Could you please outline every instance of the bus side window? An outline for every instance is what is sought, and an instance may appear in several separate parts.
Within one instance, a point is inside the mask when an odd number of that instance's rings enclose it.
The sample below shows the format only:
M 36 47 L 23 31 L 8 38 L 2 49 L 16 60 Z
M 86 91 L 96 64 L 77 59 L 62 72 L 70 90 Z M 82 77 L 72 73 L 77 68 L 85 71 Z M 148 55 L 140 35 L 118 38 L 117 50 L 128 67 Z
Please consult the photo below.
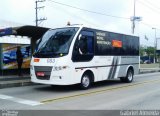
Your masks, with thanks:
M 89 31 L 82 31 L 77 39 L 74 49 L 73 55 L 72 58 L 73 61 L 87 61 L 92 59 L 94 54 L 94 33 Z
M 88 46 L 87 41 L 87 37 L 82 35 L 80 38 L 79 42 L 78 46 L 79 44 L 78 49 L 78 53 L 82 55 L 84 55 L 88 53 Z
M 81 54 L 85 54 L 83 55 L 88 54 L 93 54 L 94 49 L 93 45 L 94 45 L 93 39 L 94 41 L 94 37 L 92 32 L 85 32 L 87 31 L 84 32 L 83 30 L 82 34 L 79 39 L 80 39 L 79 42 L 79 53 Z
M 93 40 L 94 38 L 89 36 L 87 40 L 88 52 L 89 54 L 93 54 L 94 49 L 93 44 L 94 46 Z

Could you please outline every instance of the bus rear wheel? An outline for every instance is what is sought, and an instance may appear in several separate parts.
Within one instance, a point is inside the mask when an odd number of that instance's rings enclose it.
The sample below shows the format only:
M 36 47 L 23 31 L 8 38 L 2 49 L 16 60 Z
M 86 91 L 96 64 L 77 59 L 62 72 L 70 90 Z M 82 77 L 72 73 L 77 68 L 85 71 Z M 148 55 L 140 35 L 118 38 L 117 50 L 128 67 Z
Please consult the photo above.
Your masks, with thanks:
M 122 77 L 119 79 L 123 82 L 130 83 L 133 81 L 133 77 L 134 73 L 133 75 L 133 70 L 129 69 L 127 72 L 127 73 L 126 77 Z
M 84 74 L 81 79 L 80 88 L 84 90 L 88 89 L 91 85 L 91 78 L 88 74 Z

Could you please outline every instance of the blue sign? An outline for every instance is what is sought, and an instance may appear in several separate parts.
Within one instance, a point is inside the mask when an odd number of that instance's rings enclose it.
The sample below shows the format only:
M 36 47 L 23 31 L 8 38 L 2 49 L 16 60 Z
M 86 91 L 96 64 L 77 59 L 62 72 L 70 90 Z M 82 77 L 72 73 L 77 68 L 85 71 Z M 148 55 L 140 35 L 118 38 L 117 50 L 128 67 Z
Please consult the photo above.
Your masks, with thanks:
M 10 35 L 13 34 L 12 28 L 6 28 L 4 29 L 0 29 L 0 36 Z

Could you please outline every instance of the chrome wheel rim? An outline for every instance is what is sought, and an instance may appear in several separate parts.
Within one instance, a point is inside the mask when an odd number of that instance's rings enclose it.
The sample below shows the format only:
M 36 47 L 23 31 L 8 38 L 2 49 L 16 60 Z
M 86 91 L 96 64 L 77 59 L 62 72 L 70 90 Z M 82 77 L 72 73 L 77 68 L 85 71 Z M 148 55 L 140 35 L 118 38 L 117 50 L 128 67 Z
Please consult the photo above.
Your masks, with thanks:
M 134 78 L 133 77 L 132 72 L 129 72 L 128 75 L 129 82 L 130 81 Z
M 82 84 L 84 87 L 88 87 L 90 83 L 90 80 L 88 76 L 84 76 L 82 80 Z

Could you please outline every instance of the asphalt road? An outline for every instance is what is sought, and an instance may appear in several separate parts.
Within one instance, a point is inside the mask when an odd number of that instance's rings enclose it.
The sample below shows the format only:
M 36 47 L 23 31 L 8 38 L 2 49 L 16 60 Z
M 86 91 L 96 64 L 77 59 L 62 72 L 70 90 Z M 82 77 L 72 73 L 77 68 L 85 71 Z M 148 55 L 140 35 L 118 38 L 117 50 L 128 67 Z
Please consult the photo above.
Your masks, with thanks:
M 111 81 L 99 82 L 95 84 L 88 90 L 79 90 L 77 86 L 54 86 L 52 87 L 48 85 L 37 85 L 31 86 L 19 87 L 0 89 L 0 109 L 24 110 L 142 110 L 160 110 L 160 73 L 152 73 L 148 74 L 143 74 L 135 76 L 133 83 L 122 83 L 118 80 Z

